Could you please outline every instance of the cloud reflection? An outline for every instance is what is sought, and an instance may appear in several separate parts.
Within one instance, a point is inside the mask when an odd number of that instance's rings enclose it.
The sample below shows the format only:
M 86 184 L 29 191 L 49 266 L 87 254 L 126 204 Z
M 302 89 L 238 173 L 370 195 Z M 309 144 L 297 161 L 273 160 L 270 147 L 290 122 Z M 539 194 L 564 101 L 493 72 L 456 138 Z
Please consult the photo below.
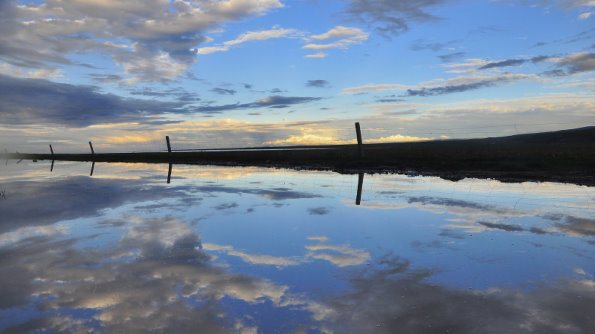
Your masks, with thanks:
M 180 198 L 187 197 L 181 188 L 174 188 L 148 189 L 143 181 L 139 180 L 119 179 L 121 180 L 101 179 L 78 176 L 63 179 L 47 180 L 43 182 L 15 182 L 3 184 L 10 196 L 10 200 L 2 201 L 0 205 L 2 212 L 2 222 L 0 226 L 0 234 L 31 226 L 49 225 L 59 221 L 67 220 L 100 215 L 102 210 L 121 206 L 126 203 L 133 203 L 170 197 Z
M 522 291 L 515 291 L 504 289 L 493 289 L 485 291 L 454 289 L 429 282 L 433 272 L 429 269 L 412 269 L 409 261 L 396 257 L 386 257 L 377 262 L 377 266 L 365 268 L 353 273 L 348 280 L 350 287 L 344 294 L 327 298 L 320 303 L 332 311 L 326 319 L 337 332 L 346 333 L 546 333 L 590 333 L 595 331 L 595 324 L 590 311 L 595 305 L 595 282 L 584 277 L 563 278 L 547 283 L 538 283 L 534 290 Z
M 50 237 L 34 237 L 0 248 L 0 257 L 4 273 L 0 279 L 1 308 L 5 309 L 34 303 L 40 315 L 39 319 L 5 329 L 9 331 L 21 329 L 47 329 L 62 331 L 102 329 L 109 332 L 118 331 L 205 332 L 212 333 L 233 332 L 233 328 L 247 319 L 234 319 L 226 317 L 218 301 L 224 298 L 231 298 L 250 304 L 269 302 L 279 306 L 288 287 L 275 284 L 267 280 L 228 272 L 221 268 L 209 264 L 211 257 L 201 249 L 200 237 L 189 229 L 187 225 L 170 217 L 149 219 L 132 218 L 125 225 L 128 232 L 118 243 L 116 247 L 91 251 L 74 246 L 80 239 L 57 240 Z M 46 315 L 45 310 L 57 310 Z

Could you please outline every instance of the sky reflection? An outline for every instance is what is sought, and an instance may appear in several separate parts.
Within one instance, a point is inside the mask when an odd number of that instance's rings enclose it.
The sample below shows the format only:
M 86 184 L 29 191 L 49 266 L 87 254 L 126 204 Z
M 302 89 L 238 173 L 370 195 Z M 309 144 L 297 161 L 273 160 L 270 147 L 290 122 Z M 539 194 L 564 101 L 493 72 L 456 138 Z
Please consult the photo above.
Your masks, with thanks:
M 89 177 L 88 164 L 60 164 L 50 173 L 43 162 L 1 166 L 0 188 L 6 195 L 0 202 L 0 330 L 8 332 L 43 331 L 132 331 L 234 333 L 363 333 L 446 333 L 590 333 L 595 331 L 595 268 L 592 253 L 595 246 L 594 190 L 588 187 L 548 183 L 505 184 L 488 180 L 463 180 L 456 183 L 439 179 L 393 175 L 365 175 L 360 206 L 355 204 L 359 176 L 277 169 L 186 166 L 174 165 L 172 183 L 166 184 L 167 165 L 97 164 L 93 177 Z

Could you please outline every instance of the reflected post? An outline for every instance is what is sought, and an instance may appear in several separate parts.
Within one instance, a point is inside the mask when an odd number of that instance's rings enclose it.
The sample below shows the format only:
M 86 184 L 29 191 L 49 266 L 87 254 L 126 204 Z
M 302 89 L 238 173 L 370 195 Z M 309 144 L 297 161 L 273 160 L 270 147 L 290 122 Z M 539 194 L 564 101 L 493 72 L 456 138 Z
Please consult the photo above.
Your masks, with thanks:
M 168 173 L 167 180 L 167 184 L 171 183 L 170 182 L 172 170 L 172 165 L 174 164 L 170 163 L 169 164 Z
M 358 186 L 356 200 L 356 205 L 360 205 L 361 200 L 362 186 L 363 188 L 364 173 L 359 173 L 358 176 Z

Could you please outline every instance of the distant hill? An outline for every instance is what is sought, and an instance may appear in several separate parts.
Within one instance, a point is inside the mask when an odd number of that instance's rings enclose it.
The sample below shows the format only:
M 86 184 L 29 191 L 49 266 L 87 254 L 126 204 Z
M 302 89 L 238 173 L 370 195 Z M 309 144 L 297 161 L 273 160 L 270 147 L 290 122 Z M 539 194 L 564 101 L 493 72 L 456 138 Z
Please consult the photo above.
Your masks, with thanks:
M 582 144 L 591 143 L 595 144 L 595 126 L 590 126 L 579 128 L 555 131 L 535 133 L 514 135 L 503 137 L 487 138 L 492 141 L 496 140 L 504 142 L 511 142 L 533 144 Z

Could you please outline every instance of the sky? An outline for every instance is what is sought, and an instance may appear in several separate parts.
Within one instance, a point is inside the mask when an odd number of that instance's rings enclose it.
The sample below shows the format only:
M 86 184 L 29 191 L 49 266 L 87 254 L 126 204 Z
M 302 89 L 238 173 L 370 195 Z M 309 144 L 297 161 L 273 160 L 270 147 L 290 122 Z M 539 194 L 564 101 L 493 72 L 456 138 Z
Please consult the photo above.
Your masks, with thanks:
M 115 0 L 0 0 L 0 150 L 41 153 L 49 151 L 48 143 L 59 153 L 88 151 L 88 141 L 92 141 L 96 152 L 157 151 L 166 149 L 165 136 L 170 136 L 173 150 L 311 144 L 342 144 L 355 142 L 354 121 L 361 124 L 364 143 L 487 137 L 595 126 L 595 0 L 400 0 L 229 0 L 225 1 Z

